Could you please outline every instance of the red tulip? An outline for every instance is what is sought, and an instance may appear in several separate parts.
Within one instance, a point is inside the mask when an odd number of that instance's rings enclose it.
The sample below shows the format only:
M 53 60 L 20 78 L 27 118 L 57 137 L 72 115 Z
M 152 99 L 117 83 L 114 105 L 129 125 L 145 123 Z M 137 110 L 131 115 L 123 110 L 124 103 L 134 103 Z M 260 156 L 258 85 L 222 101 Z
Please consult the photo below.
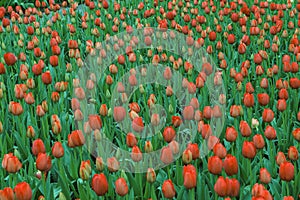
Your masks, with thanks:
M 72 148 L 72 147 L 81 146 L 85 143 L 85 138 L 81 130 L 74 130 L 76 131 L 72 131 L 71 134 L 68 135 L 68 146 Z
M 259 134 L 257 134 L 253 136 L 253 141 L 254 145 L 257 149 L 261 149 L 265 146 L 265 142 L 263 136 Z
M 0 190 L 0 199 L 3 200 L 1 199 L 6 200 L 14 200 L 14 192 L 12 188 L 8 187 L 7 187 L 2 190 Z
M 268 125 L 266 128 L 264 133 L 267 139 L 271 140 L 276 138 L 276 131 L 272 126 Z
M 294 161 L 298 160 L 298 153 L 299 155 L 297 148 L 294 146 L 290 146 L 288 150 L 288 157 L 290 160 L 294 160 Z
M 8 52 L 9 53 L 5 53 L 4 56 L 5 63 L 9 66 L 10 66 L 14 65 L 17 61 L 17 57 L 12 53 Z
M 114 119 L 116 122 L 120 122 L 124 120 L 126 115 L 126 111 L 124 107 L 120 106 L 118 107 L 114 107 L 114 111 L 113 113 Z
M 286 158 L 283 152 L 278 152 L 275 159 L 276 159 L 277 166 L 278 164 L 279 166 L 284 162 L 286 161 Z
M 52 154 L 55 158 L 59 158 L 63 157 L 64 153 L 64 149 L 61 143 L 62 142 L 55 142 L 52 148 Z
M 104 196 L 108 191 L 108 183 L 106 177 L 103 173 L 99 174 L 96 174 L 93 176 L 91 186 L 92 184 L 92 188 L 98 196 Z
M 222 143 L 217 143 L 213 148 L 214 155 L 215 155 L 222 159 L 225 158 L 226 154 L 227 154 L 227 150 L 226 149 Z
M 265 108 L 262 114 L 262 118 L 264 122 L 271 122 L 274 118 L 274 112 L 270 109 L 266 108 L 266 110 Z
M 42 76 L 42 82 L 47 85 L 50 84 L 51 84 L 52 80 L 52 78 L 50 72 L 51 71 L 47 71 L 43 73 Z
M 300 141 L 300 128 L 296 128 L 296 129 L 292 131 L 292 134 L 294 138 L 298 141 Z M 300 112 L 299 111 L 299 113 L 300 113 Z M 300 120 L 299 119 L 299 121 L 300 121 Z
M 22 165 L 18 158 L 11 153 L 7 154 L 5 154 L 3 159 L 2 162 L 2 167 L 9 173 L 15 173 L 19 171 L 21 169 Z
M 233 176 L 231 175 L 237 174 L 238 170 L 238 163 L 236 157 L 231 155 L 232 154 L 229 154 L 225 157 L 223 165 L 225 171 L 228 176 Z
M 9 105 L 9 110 L 12 114 L 17 116 L 22 114 L 23 112 L 23 108 L 21 104 L 16 102 L 10 102 Z
M 46 151 L 45 146 L 43 140 L 39 139 L 37 139 L 33 141 L 32 146 L 32 152 L 34 156 L 35 154 L 35 156 L 39 154 L 40 153 L 45 153 Z
M 128 147 L 132 147 L 136 145 L 137 144 L 137 140 L 134 134 L 132 133 L 128 133 L 126 137 L 126 143 Z
M 90 127 L 94 130 L 98 129 L 99 130 L 101 129 L 102 125 L 102 121 L 99 115 L 89 115 L 88 119 Z
M 194 116 L 194 108 L 191 106 L 186 106 L 183 110 L 183 118 L 186 120 L 193 120 Z
M 39 153 L 36 160 L 36 168 L 39 170 L 43 172 L 46 172 L 50 170 L 52 166 L 52 164 L 50 156 L 49 156 L 45 153 Z
M 120 166 L 120 164 L 118 160 L 114 157 L 109 157 L 111 158 L 107 158 L 107 166 L 109 171 L 111 172 L 115 172 L 119 170 Z
M 144 129 L 143 119 L 141 117 L 137 117 L 133 119 L 132 124 L 132 128 L 135 132 L 139 132 L 139 133 L 143 131 Z
M 270 99 L 268 94 L 266 93 L 261 93 L 257 95 L 258 101 L 260 105 L 264 106 L 268 104 L 269 103 L 269 99 Z
M 187 145 L 187 149 L 189 149 L 191 151 L 192 155 L 192 159 L 194 160 L 198 158 L 199 158 L 200 154 L 199 148 L 197 143 L 190 143 Z
M 217 180 L 214 186 L 214 189 L 217 194 L 222 197 L 228 196 L 227 195 L 227 185 L 226 181 L 224 177 L 220 176 Z
M 208 165 L 207 163 L 208 169 L 208 171 L 213 174 L 216 175 L 221 173 L 222 171 L 223 164 L 221 159 L 217 156 L 213 156 L 209 158 L 208 161 Z
M 170 126 L 168 127 L 166 127 L 163 132 L 163 136 L 165 141 L 169 143 L 170 142 L 175 138 L 176 134 L 175 130 Z
M 124 178 L 120 178 L 116 180 L 115 185 L 115 191 L 118 195 L 123 196 L 125 196 L 128 192 L 128 186 L 125 179 Z
M 132 150 L 131 157 L 133 161 L 138 162 L 142 160 L 142 154 L 138 146 L 134 145 L 136 146 L 133 146 Z
M 246 121 L 241 120 L 240 122 L 239 129 L 240 127 L 240 131 L 243 137 L 248 137 L 250 136 L 252 131 L 249 125 Z
M 162 192 L 165 198 L 167 198 L 171 199 L 171 198 L 175 197 L 176 193 L 174 186 L 171 180 L 169 179 L 170 180 L 165 180 L 162 186 Z
M 29 184 L 25 182 L 21 182 L 17 184 L 14 189 L 15 197 L 18 200 L 31 200 L 32 196 L 32 191 Z
M 233 126 L 231 127 L 227 127 L 225 135 L 226 140 L 230 142 L 234 142 L 236 139 L 238 135 L 238 134 L 234 127 Z
M 246 158 L 247 158 L 251 159 L 255 157 L 256 153 L 256 148 L 253 142 L 244 141 L 242 149 L 242 155 Z
M 168 164 L 172 163 L 173 161 L 173 153 L 170 147 L 168 146 L 162 148 L 160 158 L 163 163 Z
M 197 181 L 197 175 L 196 168 L 192 165 L 188 165 L 183 167 L 183 175 L 184 183 L 183 183 L 186 189 L 191 189 L 196 187 Z
M 260 171 L 260 176 L 259 174 L 260 180 L 261 182 L 265 184 L 266 184 L 270 183 L 271 179 L 271 176 L 269 172 L 268 172 L 266 168 L 261 168 Z
M 284 162 L 280 164 L 279 173 L 280 179 L 286 181 L 292 181 L 290 180 L 294 179 L 294 165 L 292 163 L 288 162 Z

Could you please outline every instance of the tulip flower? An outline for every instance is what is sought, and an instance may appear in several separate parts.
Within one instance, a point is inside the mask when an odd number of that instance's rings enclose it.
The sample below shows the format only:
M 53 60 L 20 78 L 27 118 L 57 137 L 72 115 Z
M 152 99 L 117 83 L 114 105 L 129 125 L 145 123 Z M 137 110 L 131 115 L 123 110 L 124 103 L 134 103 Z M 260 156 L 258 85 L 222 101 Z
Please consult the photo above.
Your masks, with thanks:
M 95 174 L 92 179 L 92 183 L 91 184 L 92 188 L 97 195 L 100 196 L 104 196 L 108 191 L 108 182 L 106 176 L 102 173 L 100 174 Z

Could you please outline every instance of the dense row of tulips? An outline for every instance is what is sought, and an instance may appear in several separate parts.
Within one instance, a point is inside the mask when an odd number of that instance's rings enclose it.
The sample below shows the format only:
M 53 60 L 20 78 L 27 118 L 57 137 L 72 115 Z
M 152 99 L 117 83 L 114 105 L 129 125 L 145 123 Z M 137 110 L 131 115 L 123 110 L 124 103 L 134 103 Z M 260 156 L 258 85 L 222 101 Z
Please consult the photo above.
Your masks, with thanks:
M 0 28 L 0 156 L 2 164 L 0 171 L 0 199 L 28 200 L 33 199 L 171 199 L 244 199 L 262 200 L 281 199 L 287 200 L 300 198 L 299 144 L 300 140 L 300 74 L 299 70 L 300 52 L 299 36 L 300 32 L 300 1 L 293 0 L 263 1 L 238 0 L 217 2 L 210 0 L 129 1 L 85 0 L 82 5 L 73 0 L 64 1 L 60 4 L 53 1 L 35 0 L 35 7 L 24 8 L 20 6 L 0 8 L 0 18 L 2 22 Z M 96 143 L 103 140 L 103 134 L 120 148 L 129 152 L 132 163 L 144 163 L 145 155 L 161 149 L 159 159 L 165 166 L 159 169 L 150 166 L 145 173 L 131 173 L 124 170 L 118 154 L 107 158 L 100 154 L 94 154 L 89 147 L 91 137 Z M 182 75 L 182 86 L 192 97 L 184 108 L 179 108 L 175 86 L 163 86 L 156 84 L 140 84 L 136 74 L 146 77 L 149 67 L 136 68 L 149 63 L 158 68 L 160 64 L 166 67 L 160 77 L 169 84 L 177 71 Z M 160 39 L 168 41 L 177 37 L 175 32 L 186 35 L 185 45 L 175 44 L 180 51 L 190 56 L 203 49 L 212 62 L 204 62 L 201 71 L 197 71 L 194 63 L 180 55 L 167 51 L 163 45 L 153 48 L 153 44 Z M 91 73 L 86 81 L 78 77 L 78 71 L 86 67 L 87 59 L 96 55 L 96 61 L 99 66 L 112 51 L 117 54 L 102 74 Z M 183 147 L 177 140 L 180 136 L 180 126 L 187 121 L 195 121 L 196 137 Z M 206 85 L 211 74 L 213 86 L 224 85 L 226 91 L 217 97 L 218 105 L 211 105 Z M 130 97 L 125 94 L 126 87 L 119 80 L 129 72 L 128 85 L 139 87 Z M 146 123 L 159 128 L 158 133 L 152 137 L 143 138 L 138 135 L 147 129 Z M 226 118 L 220 135 L 215 135 L 211 120 Z M 112 105 L 111 100 L 115 88 L 123 103 L 129 100 L 128 107 Z M 87 99 L 98 111 L 86 116 L 83 103 Z M 161 104 L 166 110 L 165 116 L 149 112 L 155 104 Z M 119 124 L 125 120 L 129 115 L 130 131 L 124 133 Z M 144 40 L 140 41 L 133 30 L 143 30 Z M 207 141 L 208 154 L 203 156 L 202 141 Z M 149 48 L 134 50 L 141 43 Z M 94 98 L 87 98 L 90 91 L 96 92 Z M 118 38 L 118 33 L 125 33 L 125 38 Z M 108 46 L 110 39 L 116 43 Z M 106 50 L 102 48 L 107 41 Z M 223 111 L 221 105 L 227 106 Z M 161 127 L 164 118 L 166 123 Z M 120 49 L 126 49 L 122 54 Z

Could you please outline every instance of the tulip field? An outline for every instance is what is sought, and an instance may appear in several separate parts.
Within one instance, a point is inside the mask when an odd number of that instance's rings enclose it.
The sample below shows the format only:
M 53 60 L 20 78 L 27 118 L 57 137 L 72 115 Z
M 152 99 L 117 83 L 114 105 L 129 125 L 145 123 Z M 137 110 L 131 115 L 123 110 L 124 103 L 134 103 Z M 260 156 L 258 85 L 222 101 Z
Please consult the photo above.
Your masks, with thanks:
M 300 200 L 300 70 L 300 0 L 219 0 L 147 0 L 143 1 L 115 0 L 0 0 L 0 200 L 44 200 L 135 199 L 219 200 L 224 199 L 249 200 Z

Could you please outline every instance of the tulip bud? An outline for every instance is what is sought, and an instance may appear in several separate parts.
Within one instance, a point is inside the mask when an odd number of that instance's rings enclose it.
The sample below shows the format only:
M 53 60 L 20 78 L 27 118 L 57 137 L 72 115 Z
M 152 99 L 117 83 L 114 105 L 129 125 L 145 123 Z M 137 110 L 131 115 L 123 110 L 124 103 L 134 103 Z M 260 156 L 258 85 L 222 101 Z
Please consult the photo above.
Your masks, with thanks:
M 81 179 L 85 180 L 89 180 L 88 179 L 90 175 L 92 170 L 91 169 L 90 160 L 86 160 L 88 161 L 82 161 L 80 167 L 79 172 Z

